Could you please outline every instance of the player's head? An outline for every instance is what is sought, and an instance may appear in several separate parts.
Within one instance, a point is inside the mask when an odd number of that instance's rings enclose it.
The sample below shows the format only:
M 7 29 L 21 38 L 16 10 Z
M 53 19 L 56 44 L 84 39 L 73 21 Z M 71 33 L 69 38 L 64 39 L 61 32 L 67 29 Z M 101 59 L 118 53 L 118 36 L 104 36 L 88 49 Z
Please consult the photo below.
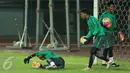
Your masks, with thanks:
M 113 1 L 109 1 L 107 4 L 108 10 L 109 12 L 113 13 L 114 11 L 114 5 Z
M 87 19 L 89 17 L 89 13 L 87 9 L 85 8 L 84 8 L 80 10 L 81 18 L 83 19 Z
M 46 60 L 45 59 L 43 55 L 39 55 L 38 58 L 42 60 Z
M 42 60 L 44 60 L 45 59 L 43 55 L 42 56 L 42 52 L 39 51 L 35 53 L 38 58 Z

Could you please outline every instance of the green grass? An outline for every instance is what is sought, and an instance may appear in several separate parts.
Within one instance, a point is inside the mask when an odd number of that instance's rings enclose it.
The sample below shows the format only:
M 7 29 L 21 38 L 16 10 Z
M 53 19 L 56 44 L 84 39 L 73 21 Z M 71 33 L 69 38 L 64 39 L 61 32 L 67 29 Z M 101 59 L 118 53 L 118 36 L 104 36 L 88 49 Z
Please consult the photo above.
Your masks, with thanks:
M 37 69 L 33 69 L 31 66 L 31 63 L 35 60 L 36 60 L 43 63 L 44 64 L 47 62 L 43 62 L 37 58 L 36 57 L 31 60 L 30 63 L 30 64 L 26 64 L 26 66 L 23 62 L 23 60 L 26 56 L 30 55 L 30 54 L 19 52 L 13 52 L 7 51 L 9 52 L 5 51 L 5 52 L 3 51 L 1 52 L 0 53 L 0 73 L 129 73 L 130 71 L 130 62 L 128 61 L 121 60 L 117 60 L 115 61 L 121 65 L 119 68 L 110 67 L 110 69 L 106 70 L 107 69 L 103 66 L 101 66 L 101 62 L 99 59 L 98 65 L 93 65 L 93 67 L 91 71 L 82 71 L 83 68 L 85 68 L 88 62 L 88 57 L 74 56 L 63 56 L 64 60 L 65 58 L 66 64 L 65 69 L 59 70 L 51 70 Z M 5 67 L 6 69 L 9 65 L 10 66 L 10 68 L 6 70 L 5 70 L 3 66 L 4 64 L 5 62 Z M 12 61 L 12 65 L 11 66 L 8 64 L 11 64 Z

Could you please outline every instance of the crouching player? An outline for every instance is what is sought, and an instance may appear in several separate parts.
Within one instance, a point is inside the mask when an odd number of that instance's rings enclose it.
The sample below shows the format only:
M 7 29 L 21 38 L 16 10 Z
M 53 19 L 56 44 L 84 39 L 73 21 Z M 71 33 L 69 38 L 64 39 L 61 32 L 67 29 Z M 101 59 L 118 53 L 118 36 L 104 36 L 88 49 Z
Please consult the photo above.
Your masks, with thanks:
M 25 64 L 29 64 L 30 59 L 36 56 L 41 60 L 43 60 L 44 61 L 45 59 L 48 64 L 47 65 L 43 65 L 41 64 L 39 68 L 48 69 L 63 69 L 65 65 L 65 62 L 63 58 L 56 54 L 50 51 L 40 51 L 36 52 L 33 54 L 24 59 L 24 62 Z

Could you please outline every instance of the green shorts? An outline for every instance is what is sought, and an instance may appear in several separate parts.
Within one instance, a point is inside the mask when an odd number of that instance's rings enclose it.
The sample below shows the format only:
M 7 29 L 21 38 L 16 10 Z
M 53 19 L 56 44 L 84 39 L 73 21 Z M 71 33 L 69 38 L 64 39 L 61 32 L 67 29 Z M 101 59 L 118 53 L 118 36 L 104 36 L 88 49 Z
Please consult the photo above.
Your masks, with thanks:
M 105 37 L 107 44 L 106 46 L 109 46 L 106 48 L 109 48 L 113 46 L 113 42 L 114 38 L 113 34 L 108 32 L 105 32 Z
M 112 44 L 111 40 L 108 40 L 108 37 L 105 35 L 100 35 L 102 36 L 97 36 L 94 40 L 94 44 L 93 42 L 94 46 L 94 47 L 99 48 L 101 48 L 103 45 L 105 48 L 109 48 L 113 45 Z

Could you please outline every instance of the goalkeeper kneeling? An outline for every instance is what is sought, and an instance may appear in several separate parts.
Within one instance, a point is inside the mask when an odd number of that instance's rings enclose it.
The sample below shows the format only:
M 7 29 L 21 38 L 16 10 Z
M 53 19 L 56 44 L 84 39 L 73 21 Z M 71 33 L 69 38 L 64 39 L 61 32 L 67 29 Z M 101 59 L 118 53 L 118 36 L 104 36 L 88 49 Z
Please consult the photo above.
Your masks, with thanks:
M 47 65 L 43 65 L 41 64 L 39 68 L 48 69 L 63 69 L 65 65 L 65 62 L 63 58 L 56 54 L 50 51 L 39 51 L 37 52 L 36 52 L 33 54 L 24 59 L 24 63 L 27 64 L 29 64 L 29 62 L 31 58 L 36 56 L 41 60 L 43 60 L 44 61 L 45 59 L 48 64 Z

